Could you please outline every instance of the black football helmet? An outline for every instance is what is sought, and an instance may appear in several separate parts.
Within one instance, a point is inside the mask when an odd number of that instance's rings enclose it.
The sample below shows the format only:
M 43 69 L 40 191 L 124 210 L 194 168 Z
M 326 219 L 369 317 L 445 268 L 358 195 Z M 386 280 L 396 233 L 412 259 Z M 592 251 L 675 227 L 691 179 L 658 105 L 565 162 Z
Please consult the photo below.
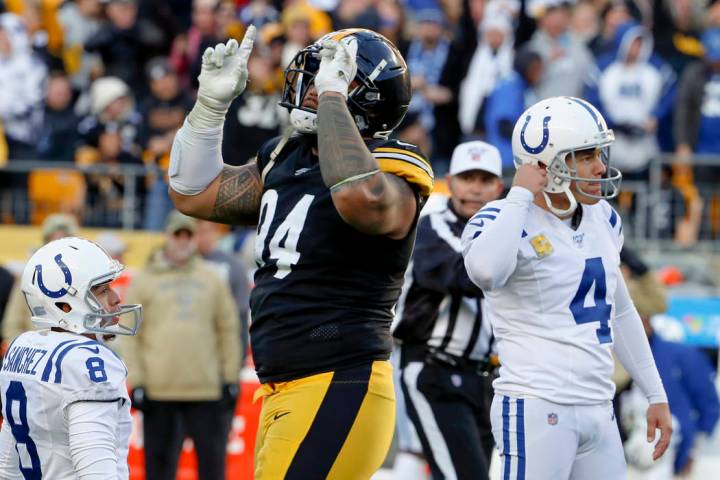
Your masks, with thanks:
M 314 133 L 316 129 L 316 109 L 301 106 L 319 68 L 320 61 L 319 54 L 322 40 L 339 40 L 351 35 L 358 41 L 357 58 L 357 73 L 349 88 L 347 105 L 363 137 L 386 138 L 400 124 L 408 108 L 411 97 L 410 76 L 404 59 L 395 46 L 382 35 L 367 29 L 344 29 L 328 34 L 313 44 L 301 50 L 290 63 L 285 72 L 285 82 L 281 106 L 287 108 L 291 115 L 291 122 L 301 133 Z

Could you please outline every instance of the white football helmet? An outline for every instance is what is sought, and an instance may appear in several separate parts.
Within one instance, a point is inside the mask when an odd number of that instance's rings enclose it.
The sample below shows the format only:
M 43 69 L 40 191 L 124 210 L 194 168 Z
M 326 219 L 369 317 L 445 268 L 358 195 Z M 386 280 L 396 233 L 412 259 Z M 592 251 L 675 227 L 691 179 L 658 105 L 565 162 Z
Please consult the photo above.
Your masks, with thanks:
M 609 199 L 618 195 L 622 174 L 618 169 L 610 166 L 609 147 L 615 138 L 599 111 L 587 101 L 573 97 L 553 97 L 541 101 L 528 108 L 516 122 L 512 136 L 512 151 L 516 168 L 524 164 L 543 164 L 547 167 L 548 184 L 543 193 L 550 210 L 561 216 L 571 214 L 577 208 L 577 202 L 570 189 L 571 181 L 601 184 L 601 195 L 588 193 L 576 184 L 579 191 L 588 197 Z M 601 149 L 603 161 L 607 170 L 602 178 L 582 178 L 577 176 L 575 152 L 595 148 Z M 571 203 L 567 210 L 554 207 L 547 193 L 565 193 Z M 565 162 L 570 157 L 571 163 Z
M 31 318 L 35 328 L 46 328 L 57 327 L 79 334 L 86 333 L 132 335 L 136 333 L 142 319 L 142 305 L 120 305 L 118 311 L 112 312 L 106 311 L 91 291 L 92 287 L 113 281 L 120 275 L 124 268 L 118 261 L 111 258 L 106 251 L 93 242 L 75 237 L 66 237 L 48 243 L 34 253 L 26 265 L 21 278 L 21 288 L 31 312 Z M 67 313 L 61 308 L 61 304 L 68 304 L 71 310 Z

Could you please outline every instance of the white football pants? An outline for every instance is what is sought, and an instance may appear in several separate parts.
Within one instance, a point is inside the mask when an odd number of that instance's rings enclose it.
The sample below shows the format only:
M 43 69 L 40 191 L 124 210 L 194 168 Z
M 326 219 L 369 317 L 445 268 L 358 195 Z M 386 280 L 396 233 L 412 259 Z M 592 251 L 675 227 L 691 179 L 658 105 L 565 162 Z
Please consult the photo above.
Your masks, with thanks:
M 611 402 L 595 405 L 562 405 L 535 398 L 518 398 L 495 394 L 491 409 L 491 419 L 493 434 L 501 459 L 501 480 L 625 480 L 627 475 L 623 449 Z

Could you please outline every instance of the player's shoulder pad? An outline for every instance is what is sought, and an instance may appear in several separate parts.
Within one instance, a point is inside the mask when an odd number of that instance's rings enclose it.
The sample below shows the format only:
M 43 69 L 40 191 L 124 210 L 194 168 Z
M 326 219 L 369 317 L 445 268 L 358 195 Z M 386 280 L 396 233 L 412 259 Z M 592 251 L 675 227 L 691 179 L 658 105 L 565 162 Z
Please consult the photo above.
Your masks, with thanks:
M 434 183 L 434 176 L 431 165 L 417 146 L 394 139 L 386 139 L 368 144 L 369 149 L 383 172 L 394 174 L 404 179 L 419 190 L 420 194 L 425 197 L 429 196 L 432 191 Z
M 65 388 L 71 390 L 97 390 L 98 399 L 104 398 L 106 392 L 113 392 L 117 398 L 117 388 L 123 387 L 127 374 L 126 366 L 119 356 L 107 347 L 94 340 L 88 339 L 77 339 L 79 340 L 61 344 L 50 355 L 41 375 L 42 381 L 54 384 L 60 384 Z

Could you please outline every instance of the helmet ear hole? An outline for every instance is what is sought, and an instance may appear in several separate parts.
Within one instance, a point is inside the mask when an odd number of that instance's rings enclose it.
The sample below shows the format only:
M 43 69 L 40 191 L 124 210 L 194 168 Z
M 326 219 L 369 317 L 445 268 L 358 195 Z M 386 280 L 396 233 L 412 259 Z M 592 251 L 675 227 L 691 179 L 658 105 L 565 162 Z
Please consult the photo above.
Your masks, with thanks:
M 65 302 L 55 302 L 55 306 L 61 310 L 65 313 L 69 313 L 72 309 L 71 305 Z

